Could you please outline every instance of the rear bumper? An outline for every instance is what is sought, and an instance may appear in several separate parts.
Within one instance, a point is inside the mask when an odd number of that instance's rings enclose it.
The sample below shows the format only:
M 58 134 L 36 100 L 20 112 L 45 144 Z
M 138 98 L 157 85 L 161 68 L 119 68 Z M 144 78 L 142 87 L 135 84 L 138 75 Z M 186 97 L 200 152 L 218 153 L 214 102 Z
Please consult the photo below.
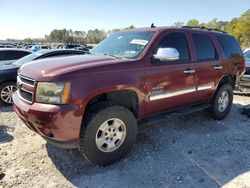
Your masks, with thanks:
M 41 136 L 54 145 L 65 148 L 77 148 L 79 144 L 79 136 L 82 119 L 82 115 L 81 110 L 76 106 L 72 104 L 66 105 L 54 105 L 35 103 L 31 105 L 26 103 L 19 98 L 17 93 L 13 93 L 14 110 L 27 127 Z
M 243 75 L 240 80 L 239 86 L 242 87 L 250 88 L 250 75 Z

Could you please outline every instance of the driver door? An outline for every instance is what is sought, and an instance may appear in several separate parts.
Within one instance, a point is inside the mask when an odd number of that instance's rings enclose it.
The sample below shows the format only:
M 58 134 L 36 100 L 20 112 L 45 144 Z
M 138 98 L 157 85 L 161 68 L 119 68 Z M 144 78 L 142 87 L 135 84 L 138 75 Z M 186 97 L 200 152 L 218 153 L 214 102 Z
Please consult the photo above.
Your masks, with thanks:
M 176 49 L 179 53 L 179 58 L 176 60 L 160 60 L 152 57 L 151 64 L 146 67 L 145 75 L 145 83 L 147 88 L 151 88 L 147 91 L 146 96 L 145 115 L 151 115 L 176 109 L 182 107 L 190 105 L 196 102 L 196 79 L 195 66 L 192 62 L 189 50 L 189 44 L 185 33 L 177 31 L 179 32 L 171 32 L 166 34 L 160 42 L 157 48 L 154 53 L 155 53 L 160 49 L 172 48 Z

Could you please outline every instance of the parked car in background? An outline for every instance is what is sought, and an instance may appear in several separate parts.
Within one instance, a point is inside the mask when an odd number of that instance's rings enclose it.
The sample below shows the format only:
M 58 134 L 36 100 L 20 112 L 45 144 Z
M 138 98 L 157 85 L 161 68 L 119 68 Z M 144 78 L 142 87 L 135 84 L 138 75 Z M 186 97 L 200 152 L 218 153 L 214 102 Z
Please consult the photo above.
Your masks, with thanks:
M 245 53 L 250 50 L 250 48 L 247 48 L 243 50 L 243 53 Z
M 244 71 L 245 63 L 241 49 L 236 39 L 227 33 L 209 29 L 203 27 L 199 28 L 185 27 L 180 28 L 170 27 L 152 27 L 114 33 L 91 50 L 89 55 L 45 60 L 27 64 L 21 67 L 18 80 L 19 88 L 13 95 L 14 109 L 17 114 L 28 127 L 54 145 L 69 148 L 78 148 L 87 159 L 99 165 L 107 165 L 115 162 L 123 157 L 131 148 L 135 142 L 137 133 L 137 121 L 141 119 L 164 113 L 173 112 L 180 114 L 202 110 L 206 110 L 213 119 L 220 120 L 226 117 L 230 111 L 233 99 L 233 89 Z
M 11 63 L 16 61 L 21 58 L 32 53 L 31 51 L 21 49 L 7 48 L 2 48 L 4 49 L 0 49 L 0 65 L 5 64 Z
M 250 49 L 246 50 L 248 51 L 245 51 L 244 55 L 246 63 L 245 67 L 246 71 L 245 69 L 245 74 L 241 77 L 241 81 L 240 81 L 238 89 L 240 90 L 240 92 L 246 93 L 250 93 Z
M 17 48 L 15 46 L 11 45 L 0 45 L 0 48 Z
M 22 58 L 12 63 L 4 64 L 0 66 L 0 105 L 7 104 L 12 104 L 12 100 L 11 96 L 12 94 L 16 89 L 16 81 L 18 69 L 20 66 L 31 61 L 48 58 L 59 57 L 76 55 L 80 55 L 84 54 L 84 52 L 76 50 L 62 50 L 58 49 L 54 50 L 55 49 L 51 50 L 41 50 L 38 52 L 33 53 Z
M 40 49 L 50 49 L 52 48 L 48 45 L 42 45 Z
M 78 50 L 88 52 L 90 50 L 86 47 L 77 47 L 73 49 Z
M 15 48 L 18 46 L 14 43 L 10 43 L 4 42 L 6 43 L 0 43 L 0 48 Z
M 66 49 L 73 49 L 81 47 L 81 45 L 79 44 L 63 44 L 63 48 Z

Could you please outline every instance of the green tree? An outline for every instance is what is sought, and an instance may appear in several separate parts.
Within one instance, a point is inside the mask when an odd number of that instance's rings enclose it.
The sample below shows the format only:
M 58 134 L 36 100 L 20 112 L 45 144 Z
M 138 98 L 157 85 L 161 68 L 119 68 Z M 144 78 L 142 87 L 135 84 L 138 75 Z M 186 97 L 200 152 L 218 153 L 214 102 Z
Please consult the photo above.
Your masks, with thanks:
M 199 26 L 199 21 L 196 19 L 191 19 L 193 20 L 189 20 L 186 25 L 189 26 Z
M 180 27 L 184 26 L 184 22 L 178 22 L 180 21 L 176 22 L 175 22 L 173 26 Z
M 236 39 L 240 42 L 242 47 L 249 47 L 250 45 L 250 9 L 245 12 L 238 18 L 234 18 L 228 25 L 226 29 L 226 31 L 236 37 Z

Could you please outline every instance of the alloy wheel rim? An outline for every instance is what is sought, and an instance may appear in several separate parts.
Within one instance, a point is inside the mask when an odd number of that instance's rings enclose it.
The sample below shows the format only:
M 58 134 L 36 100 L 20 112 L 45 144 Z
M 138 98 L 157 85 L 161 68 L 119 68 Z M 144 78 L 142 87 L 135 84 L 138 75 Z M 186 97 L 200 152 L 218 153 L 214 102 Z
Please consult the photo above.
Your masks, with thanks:
M 12 98 L 12 94 L 15 92 L 16 88 L 16 86 L 12 85 L 8 85 L 4 87 L 1 91 L 1 97 L 2 101 L 8 104 L 12 104 L 13 102 Z
M 224 112 L 228 106 L 229 102 L 229 95 L 227 91 L 223 91 L 220 95 L 219 97 L 218 104 L 218 108 L 219 112 Z
M 104 152 L 112 152 L 116 150 L 121 146 L 125 139 L 126 135 L 126 127 L 123 121 L 117 118 L 113 118 L 109 119 L 103 123 L 102 124 L 97 131 L 96 136 L 96 144 L 99 150 L 103 151 Z

